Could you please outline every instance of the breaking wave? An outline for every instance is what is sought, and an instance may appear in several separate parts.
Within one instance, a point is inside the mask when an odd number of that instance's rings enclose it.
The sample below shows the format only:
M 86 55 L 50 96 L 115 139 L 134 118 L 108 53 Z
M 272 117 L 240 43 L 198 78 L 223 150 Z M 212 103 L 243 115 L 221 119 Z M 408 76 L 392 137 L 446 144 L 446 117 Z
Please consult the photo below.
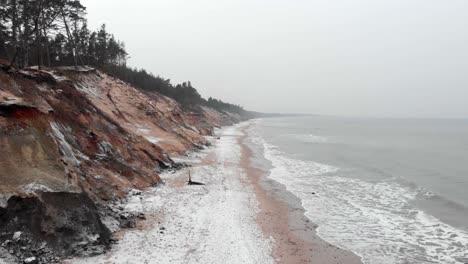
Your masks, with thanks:
M 250 130 L 252 143 L 263 149 L 265 158 L 271 162 L 272 166 L 269 178 L 286 186 L 288 190 L 300 198 L 306 211 L 306 216 L 319 225 L 317 232 L 324 239 L 334 244 L 354 252 L 361 257 L 365 263 L 463 263 L 468 254 L 468 233 L 445 223 L 410 204 L 416 197 L 421 194 L 421 190 L 400 184 L 393 179 L 379 182 L 368 182 L 354 178 L 350 175 L 343 175 L 339 168 L 311 161 L 306 161 L 290 158 L 277 147 L 268 143 L 257 133 Z M 424 195 L 433 195 L 428 192 Z

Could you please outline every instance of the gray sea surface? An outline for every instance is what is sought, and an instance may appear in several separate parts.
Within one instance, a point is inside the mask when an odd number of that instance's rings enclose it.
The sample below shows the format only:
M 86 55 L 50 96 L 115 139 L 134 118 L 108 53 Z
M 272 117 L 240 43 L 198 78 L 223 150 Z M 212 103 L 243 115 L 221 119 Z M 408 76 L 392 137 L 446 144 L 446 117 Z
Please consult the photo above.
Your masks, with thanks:
M 255 119 L 248 130 L 250 142 L 256 152 L 262 154 L 267 164 L 262 165 L 269 171 L 269 178 L 285 185 L 288 190 L 301 199 L 307 217 L 319 225 L 318 234 L 327 241 L 354 252 L 363 258 L 365 263 L 464 263 L 468 257 L 468 120 L 454 119 L 399 119 L 349 118 L 318 116 L 304 117 Z

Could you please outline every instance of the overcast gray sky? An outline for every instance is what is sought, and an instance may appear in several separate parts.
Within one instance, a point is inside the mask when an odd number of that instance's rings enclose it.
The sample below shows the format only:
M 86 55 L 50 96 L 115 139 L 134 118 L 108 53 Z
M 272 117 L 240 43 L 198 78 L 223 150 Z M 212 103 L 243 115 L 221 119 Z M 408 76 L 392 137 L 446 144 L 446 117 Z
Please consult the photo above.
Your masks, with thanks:
M 462 0 L 228 0 L 81 0 L 87 8 L 90 28 L 97 28 L 99 24 L 106 23 L 109 30 L 124 42 L 131 57 L 129 65 L 143 68 L 179 83 L 189 79 L 204 97 L 211 96 L 242 105 L 251 110 L 274 112 L 296 112 L 338 115 L 404 117 L 468 117 L 468 1 Z

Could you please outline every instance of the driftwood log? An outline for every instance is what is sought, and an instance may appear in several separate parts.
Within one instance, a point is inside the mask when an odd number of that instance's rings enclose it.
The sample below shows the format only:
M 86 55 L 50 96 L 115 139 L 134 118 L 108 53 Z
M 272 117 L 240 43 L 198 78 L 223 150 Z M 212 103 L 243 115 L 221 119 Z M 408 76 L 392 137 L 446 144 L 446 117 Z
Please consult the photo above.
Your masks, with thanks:
M 205 184 L 200 182 L 192 181 L 191 174 L 190 170 L 189 169 L 189 174 L 188 185 L 205 185 Z

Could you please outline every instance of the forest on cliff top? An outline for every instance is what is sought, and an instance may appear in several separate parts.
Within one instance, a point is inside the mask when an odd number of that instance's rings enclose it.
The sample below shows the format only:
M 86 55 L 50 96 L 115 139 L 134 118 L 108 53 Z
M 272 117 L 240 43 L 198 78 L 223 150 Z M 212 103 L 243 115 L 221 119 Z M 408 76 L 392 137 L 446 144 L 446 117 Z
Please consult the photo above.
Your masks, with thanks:
M 86 15 L 86 7 L 78 0 L 0 0 L 0 59 L 8 61 L 10 67 L 21 68 L 36 66 L 40 69 L 61 66 L 89 66 L 98 68 L 145 91 L 156 91 L 173 99 L 185 106 L 205 105 L 220 111 L 227 111 L 245 115 L 245 110 L 240 106 L 212 98 L 204 99 L 192 85 L 190 81 L 175 85 L 169 80 L 153 74 L 143 69 L 133 68 L 127 65 L 128 54 L 125 48 L 125 44 L 108 31 L 104 23 L 98 30 L 89 30 Z

